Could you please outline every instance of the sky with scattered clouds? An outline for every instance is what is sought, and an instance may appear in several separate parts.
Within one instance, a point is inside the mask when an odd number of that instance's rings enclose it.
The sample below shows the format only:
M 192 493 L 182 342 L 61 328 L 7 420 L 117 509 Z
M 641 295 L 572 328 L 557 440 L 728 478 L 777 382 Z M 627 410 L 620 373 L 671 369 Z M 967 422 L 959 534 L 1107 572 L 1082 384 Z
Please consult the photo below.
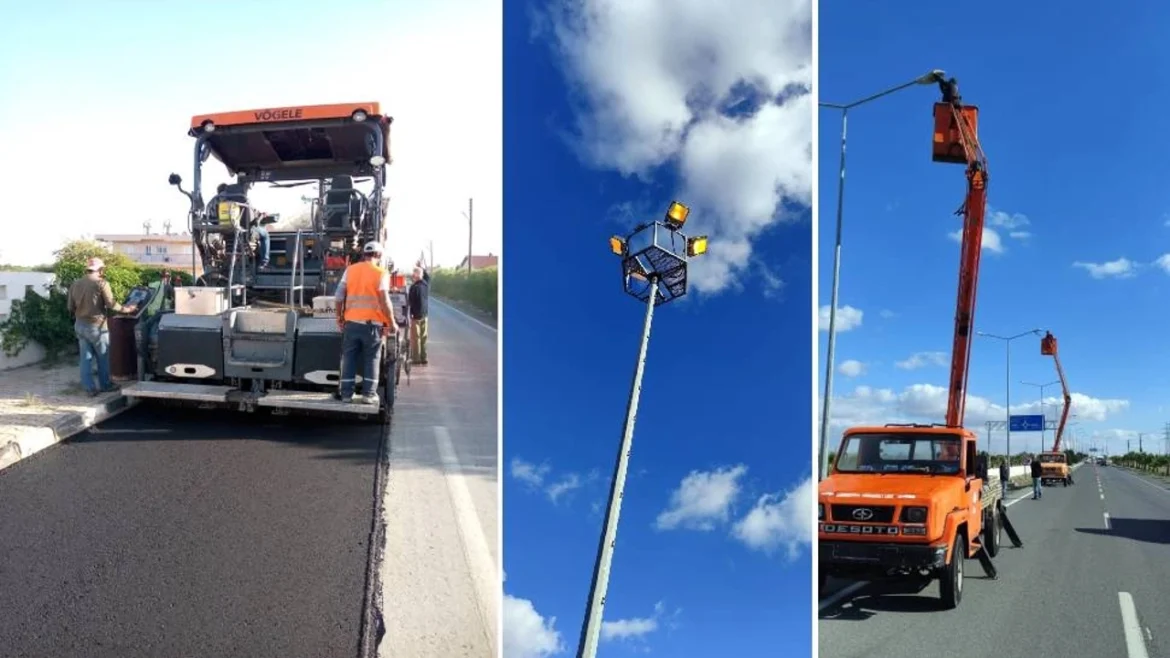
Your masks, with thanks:
M 970 40 L 938 37 L 954 34 L 954 17 L 918 0 L 897 5 L 827 4 L 820 9 L 820 101 L 845 104 L 940 68 L 958 78 L 964 102 L 980 106 L 980 136 L 990 164 L 989 206 L 975 324 L 980 332 L 1008 336 L 1041 327 L 1057 336 L 1076 416 L 1067 436 L 1084 448 L 1096 445 L 1115 454 L 1137 446 L 1140 432 L 1145 450 L 1163 451 L 1162 428 L 1170 416 L 1165 400 L 1170 388 L 1159 374 L 1170 368 L 1170 351 L 1150 336 L 1170 306 L 1170 211 L 1164 191 L 1169 172 L 1149 156 L 1149 126 L 1160 126 L 1163 88 L 1140 82 L 1170 74 L 1170 59 L 1155 26 L 1166 24 L 1166 7 L 1135 5 L 1123 13 L 1104 5 L 1084 5 L 1055 19 L 1046 8 L 997 0 L 963 16 L 963 34 L 995 34 L 995 48 L 972 48 Z M 914 86 L 850 111 L 831 447 L 847 424 L 902 421 L 941 422 L 944 415 L 958 272 L 957 209 L 964 199 L 964 168 L 930 162 L 931 106 L 939 97 L 937 86 Z M 988 420 L 1004 420 L 1008 380 L 1012 414 L 1060 414 L 1060 394 L 1057 378 L 1052 358 L 1041 355 L 1039 336 L 1012 340 L 1009 375 L 1004 341 L 978 337 L 973 347 L 966 425 L 983 431 Z M 821 360 L 826 348 L 840 144 L 840 111 L 819 110 Z M 1142 89 L 1142 103 L 1082 104 L 1106 88 L 1127 88 L 1130 74 Z M 1012 433 L 1012 453 L 1041 448 L 1039 433 Z M 1071 49 L 1057 34 L 1094 34 Z M 1005 433 L 996 431 L 990 445 L 997 454 L 1005 451 Z
M 500 254 L 502 187 L 500 4 L 482 0 L 441 0 L 424 4 L 405 0 L 355 0 L 345 4 L 344 17 L 328 3 L 280 0 L 178 2 L 103 2 L 64 0 L 52 3 L 8 3 L 0 30 L 0 140 L 7 156 L 0 162 L 0 179 L 22 190 L 10 200 L 9 215 L 26 219 L 7 223 L 0 245 L 0 262 L 29 265 L 47 262 L 63 241 L 96 233 L 141 233 L 148 219 L 157 233 L 168 219 L 177 233 L 186 227 L 187 200 L 166 183 L 172 171 L 191 179 L 193 140 L 186 135 L 192 115 L 230 110 L 373 100 L 395 119 L 390 140 L 395 163 L 388 168 L 390 255 L 400 262 L 411 261 L 433 241 L 436 263 L 455 266 L 467 253 L 467 199 L 474 198 L 474 251 Z M 341 62 L 327 47 L 288 47 L 286 34 L 319 40 L 317 25 L 359 29 L 374 40 Z M 260 208 L 287 216 L 302 211 L 305 188 L 274 190 L 258 188 L 252 198 Z M 211 187 L 228 178 L 223 166 L 211 160 L 205 168 Z
M 675 197 L 693 208 L 687 232 L 711 235 L 710 252 L 692 263 L 689 296 L 656 310 L 602 633 L 602 655 L 613 658 L 651 653 L 674 657 L 807 655 L 811 650 L 811 331 L 811 17 L 808 3 L 731 0 L 726 3 L 564 0 L 551 3 L 508 3 L 505 16 L 505 245 L 505 550 L 504 657 L 537 658 L 575 654 L 644 315 L 642 305 L 622 292 L 620 260 L 609 252 L 607 238 L 659 217 Z

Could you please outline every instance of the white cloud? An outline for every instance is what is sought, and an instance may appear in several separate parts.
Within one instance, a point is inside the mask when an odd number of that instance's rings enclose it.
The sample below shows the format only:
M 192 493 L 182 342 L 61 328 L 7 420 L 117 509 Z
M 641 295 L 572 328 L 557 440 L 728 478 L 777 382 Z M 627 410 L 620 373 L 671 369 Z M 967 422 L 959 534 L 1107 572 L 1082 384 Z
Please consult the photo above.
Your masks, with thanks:
M 514 457 L 511 461 L 511 476 L 531 487 L 539 488 L 543 486 L 545 476 L 550 472 L 551 468 L 547 463 L 539 465 L 526 461 L 519 457 Z
M 552 484 L 547 488 L 546 493 L 555 504 L 561 496 L 582 486 L 582 479 L 575 473 L 569 473 L 558 481 Z
M 610 621 L 602 621 L 601 636 L 603 641 L 639 639 L 643 639 L 648 635 L 658 630 L 659 626 L 659 619 L 665 609 L 664 602 L 655 603 L 653 614 L 648 617 L 621 619 Z
M 1129 278 L 1135 275 L 1137 267 L 1136 263 L 1125 257 L 1122 257 L 1115 260 L 1103 263 L 1095 263 L 1078 261 L 1073 263 L 1073 266 L 1085 269 L 1093 279 L 1116 278 Z M 1161 265 L 1161 259 L 1159 259 L 1159 265 Z
M 562 496 L 583 486 L 584 481 L 577 473 L 566 473 L 555 481 L 549 482 L 548 477 L 552 470 L 548 464 L 537 464 L 526 461 L 520 457 L 514 457 L 510 464 L 510 470 L 512 477 L 524 483 L 529 489 L 538 490 L 543 490 L 553 503 L 557 503 Z M 588 480 L 592 481 L 597 479 L 599 475 L 596 471 L 589 474 Z
M 1005 250 L 1000 234 L 994 229 L 986 225 L 983 230 L 982 249 L 997 254 L 1002 254 Z M 953 241 L 961 243 L 962 239 L 962 230 L 956 230 L 947 235 Z
M 1008 234 L 1012 239 L 1023 240 L 1030 238 L 1032 234 L 1027 231 L 1013 231 Z
M 931 384 L 914 384 L 897 393 L 893 389 L 858 386 L 849 394 L 833 397 L 832 424 L 836 427 L 879 424 L 894 422 L 941 422 L 945 416 L 948 392 L 946 388 Z M 1129 400 L 1095 398 L 1085 394 L 1073 392 L 1071 413 L 1076 413 L 1079 421 L 1098 422 L 1129 409 Z M 990 420 L 1003 420 L 1005 416 L 1004 407 L 983 397 L 967 395 L 965 423 L 969 426 L 975 426 Z M 1040 413 L 1040 401 L 1032 401 L 1022 404 L 1012 404 L 1012 414 Z M 1055 397 L 1044 402 L 1050 406 L 1059 402 Z
M 879 312 L 879 316 L 883 319 L 891 319 L 897 317 L 897 315 L 894 311 L 887 309 L 883 309 Z
M 815 483 L 811 477 L 801 483 L 793 490 L 783 494 L 767 494 L 760 497 L 753 508 L 733 527 L 733 535 L 752 549 L 770 553 L 783 547 L 791 558 L 812 542 L 812 530 L 810 517 Z
M 500 254 L 502 205 L 501 14 L 498 1 L 448 0 L 429 3 L 386 3 L 363 14 L 362 21 L 372 26 L 393 26 L 394 35 L 366 52 L 380 64 L 375 75 L 366 67 L 342 67 L 311 49 L 292 49 L 264 65 L 264 71 L 242 77 L 235 53 L 204 51 L 199 74 L 208 80 L 238 79 L 242 83 L 222 85 L 211 95 L 165 63 L 186 60 L 200 39 L 184 25 L 175 22 L 160 2 L 117 6 L 82 3 L 72 16 L 78 24 L 102 22 L 106 27 L 87 36 L 92 42 L 85 59 L 58 57 L 70 32 L 50 27 L 59 19 L 48 4 L 26 26 L 42 37 L 20 73 L 6 78 L 5 98 L 0 107 L 0 140 L 8 155 L 0 163 L 0 180 L 21 180 L 21 194 L 9 200 L 11 217 L 43 216 L 37 205 L 60 196 L 60 180 L 51 176 L 27 176 L 28 171 L 54 171 L 61 167 L 61 154 L 77 151 L 77 135 L 60 127 L 74 122 L 78 99 L 83 99 L 88 123 L 103 127 L 99 148 L 86 154 L 82 174 L 69 178 L 71 199 L 109 199 L 131 189 L 134 203 L 85 203 L 83 208 L 62 206 L 47 222 L 9 222 L 2 243 L 23 248 L 3 250 L 5 260 L 25 265 L 47 261 L 63 241 L 94 233 L 141 233 L 144 220 L 152 220 L 157 231 L 168 218 L 177 232 L 186 229 L 186 199 L 166 183 L 167 173 L 177 172 L 191 185 L 193 140 L 186 135 L 186 123 L 196 114 L 229 110 L 377 100 L 394 119 L 391 141 L 394 164 L 388 168 L 390 255 L 400 262 L 412 262 L 432 240 L 439 264 L 457 264 L 467 249 L 467 222 L 461 215 L 470 196 L 475 198 L 474 251 Z M 288 216 L 304 209 L 303 188 L 278 191 L 257 189 L 254 201 L 266 209 Z M 244 16 L 217 26 L 217 38 L 225 43 L 247 42 L 262 25 Z M 299 12 L 304 25 L 336 22 L 330 6 L 318 3 Z M 205 182 L 211 189 L 228 176 L 219 164 L 209 160 Z M 152 42 L 163 47 L 144 55 L 140 47 L 142 30 L 153 31 Z
M 860 327 L 862 324 L 864 314 L 862 310 L 847 305 L 838 307 L 835 320 L 837 324 L 835 328 L 838 333 L 848 331 Z M 821 331 L 828 331 L 829 325 L 830 305 L 824 305 L 819 308 L 818 315 L 818 323 Z
M 767 226 L 800 217 L 811 202 L 811 4 L 800 1 L 729 0 L 724 3 L 650 1 L 634 3 L 605 0 L 562 0 L 549 12 L 550 23 L 567 75 L 585 92 L 577 126 L 581 156 L 596 166 L 647 178 L 662 166 L 678 166 L 679 196 L 693 207 L 693 230 L 712 235 L 710 251 L 691 268 L 691 281 L 697 289 L 711 293 L 727 288 L 752 262 L 752 242 Z M 787 210 L 794 203 L 803 209 L 796 214 Z
M 896 362 L 895 366 L 900 369 L 911 370 L 917 369 L 929 366 L 945 366 L 948 362 L 948 357 L 945 352 L 921 352 L 911 355 L 908 359 Z
M 536 609 L 531 601 L 505 594 L 503 601 L 503 658 L 546 658 L 565 651 L 562 636 L 555 628 L 556 617 L 545 619 Z
M 1154 261 L 1154 265 L 1158 267 L 1168 274 L 1170 274 L 1170 253 L 1166 253 L 1168 254 L 1164 254 Z
M 985 224 L 1010 231 L 1013 230 L 1021 231 L 1026 227 L 1030 225 L 1030 221 L 1025 215 L 1018 213 L 1010 213 L 989 207 Z
M 731 507 L 740 494 L 741 486 L 739 480 L 748 470 L 743 464 L 732 467 L 719 468 L 714 471 L 693 471 L 684 477 L 677 489 L 672 492 L 669 507 L 659 514 L 656 520 L 656 527 L 662 531 L 679 528 L 707 531 L 714 529 L 717 524 L 728 521 Z
M 855 360 L 846 360 L 839 365 L 838 369 L 839 373 L 847 377 L 856 377 L 864 374 L 866 367 L 865 363 Z

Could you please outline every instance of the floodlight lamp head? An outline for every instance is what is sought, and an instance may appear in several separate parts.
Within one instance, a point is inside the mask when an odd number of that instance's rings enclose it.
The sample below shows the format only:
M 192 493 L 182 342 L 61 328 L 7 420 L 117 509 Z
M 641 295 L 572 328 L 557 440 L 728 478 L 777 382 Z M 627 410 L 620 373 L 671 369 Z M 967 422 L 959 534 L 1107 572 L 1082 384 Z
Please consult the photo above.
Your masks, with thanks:
M 666 212 L 664 220 L 667 227 L 673 230 L 678 230 L 682 228 L 687 220 L 690 210 L 687 206 L 677 201 L 673 201 Z
M 704 236 L 687 237 L 687 244 L 686 248 L 688 257 L 694 257 L 702 255 L 706 253 L 708 248 L 708 236 Z
M 613 236 L 608 240 L 613 254 L 624 257 L 627 252 L 627 244 L 621 237 Z

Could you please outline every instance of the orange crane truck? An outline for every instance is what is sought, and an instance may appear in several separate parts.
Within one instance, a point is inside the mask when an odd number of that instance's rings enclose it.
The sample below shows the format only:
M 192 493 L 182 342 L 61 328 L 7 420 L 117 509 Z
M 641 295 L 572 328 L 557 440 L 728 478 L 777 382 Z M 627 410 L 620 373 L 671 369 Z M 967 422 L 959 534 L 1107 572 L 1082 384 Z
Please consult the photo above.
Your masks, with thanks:
M 959 279 L 946 419 L 943 425 L 896 424 L 847 428 L 828 476 L 818 486 L 818 565 L 822 589 L 828 577 L 862 580 L 939 580 L 942 605 L 948 609 L 956 607 L 962 599 L 965 559 L 977 557 L 990 579 L 997 576 L 991 558 L 998 554 L 1004 529 L 1016 546 L 1023 545 L 1005 515 L 999 487 L 989 485 L 987 456 L 978 454 L 977 434 L 963 426 L 978 277 L 986 206 L 987 162 L 977 136 L 978 107 L 961 103 L 955 78 L 936 77 L 944 98 L 934 105 L 933 161 L 966 165 L 967 194 L 959 213 L 963 218 Z
M 1071 405 L 1071 399 L 1063 369 L 1059 360 L 1057 339 L 1049 332 L 1041 339 L 1041 351 L 1042 355 L 1053 357 L 1062 389 L 1063 399 L 1063 410 L 1057 427 L 1053 446 L 1050 451 L 1041 452 L 1037 457 L 1041 465 L 1041 484 L 1060 482 L 1066 487 L 1074 483 L 1067 454 L 1061 450 L 1062 440 Z

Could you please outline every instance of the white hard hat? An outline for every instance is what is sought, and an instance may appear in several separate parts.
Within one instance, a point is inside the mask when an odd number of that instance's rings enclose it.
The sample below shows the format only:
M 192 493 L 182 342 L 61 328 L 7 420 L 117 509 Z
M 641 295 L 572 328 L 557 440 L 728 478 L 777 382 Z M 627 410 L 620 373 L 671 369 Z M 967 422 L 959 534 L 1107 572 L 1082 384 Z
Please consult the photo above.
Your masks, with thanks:
M 363 253 L 370 254 L 382 254 L 382 246 L 379 242 L 375 241 L 370 241 L 364 245 L 363 249 Z
M 93 257 L 87 260 L 86 267 L 86 271 L 98 271 L 104 268 L 104 263 L 101 258 Z

